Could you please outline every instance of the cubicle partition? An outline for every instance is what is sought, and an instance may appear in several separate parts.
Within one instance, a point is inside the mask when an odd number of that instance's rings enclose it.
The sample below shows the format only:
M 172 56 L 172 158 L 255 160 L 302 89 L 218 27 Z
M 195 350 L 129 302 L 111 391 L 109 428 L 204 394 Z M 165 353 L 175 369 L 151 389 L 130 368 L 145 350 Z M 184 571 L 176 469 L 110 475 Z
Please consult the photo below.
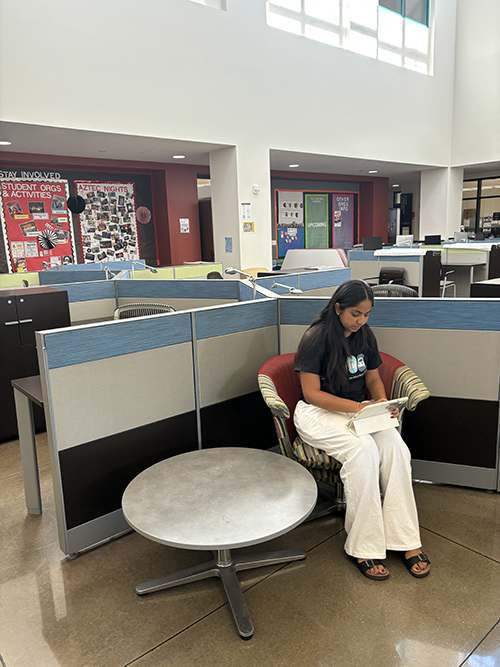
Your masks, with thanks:
M 334 268 L 332 269 L 324 269 L 281 274 L 278 270 L 273 277 L 257 278 L 257 285 L 263 287 L 269 291 L 275 282 L 287 287 L 277 286 L 273 291 L 275 294 L 280 295 L 286 294 L 290 291 L 285 287 L 299 289 L 305 294 L 309 296 L 325 296 L 330 297 L 334 292 L 338 285 L 351 278 L 351 268 Z
M 369 321 L 377 337 L 380 349 L 400 359 L 415 371 L 430 390 L 431 397 L 420 404 L 415 412 L 405 414 L 403 434 L 412 452 L 414 477 L 421 479 L 478 488 L 499 490 L 499 394 L 500 372 L 500 302 L 484 299 L 377 299 Z M 281 353 L 295 351 L 302 334 L 327 301 L 323 299 L 280 299 Z
M 230 280 L 210 280 L 202 279 L 180 280 L 175 279 L 171 280 L 157 280 L 153 281 L 133 280 L 121 281 L 117 283 L 117 293 L 118 305 L 124 305 L 128 303 L 142 302 L 164 302 L 170 304 L 177 310 L 183 310 L 214 305 L 222 305 L 236 302 L 240 300 L 240 281 Z
M 54 487 L 60 547 L 67 554 L 83 551 L 129 530 L 121 511 L 121 496 L 128 483 L 145 468 L 168 457 L 204 446 L 243 446 L 267 449 L 274 445 L 275 436 L 271 417 L 258 392 L 257 370 L 264 361 L 278 352 L 277 299 L 265 299 L 185 312 L 178 312 L 129 320 L 121 320 L 36 333 Z

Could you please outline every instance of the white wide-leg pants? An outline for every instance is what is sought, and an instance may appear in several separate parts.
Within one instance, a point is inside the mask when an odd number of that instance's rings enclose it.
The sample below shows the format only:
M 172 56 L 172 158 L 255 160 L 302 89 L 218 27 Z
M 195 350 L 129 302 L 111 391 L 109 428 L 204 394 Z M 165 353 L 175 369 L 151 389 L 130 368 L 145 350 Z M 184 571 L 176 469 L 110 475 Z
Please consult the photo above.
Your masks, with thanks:
M 412 485 L 410 453 L 396 428 L 384 430 L 370 435 L 356 436 L 345 425 L 352 415 L 347 413 L 331 412 L 299 400 L 295 409 L 294 420 L 298 433 L 305 442 L 326 452 L 342 464 L 340 475 L 344 485 L 346 500 L 345 528 L 348 536 L 345 545 L 345 552 L 352 557 L 371 559 L 382 559 L 386 557 L 386 550 L 405 551 L 419 548 L 421 544 L 418 519 Z

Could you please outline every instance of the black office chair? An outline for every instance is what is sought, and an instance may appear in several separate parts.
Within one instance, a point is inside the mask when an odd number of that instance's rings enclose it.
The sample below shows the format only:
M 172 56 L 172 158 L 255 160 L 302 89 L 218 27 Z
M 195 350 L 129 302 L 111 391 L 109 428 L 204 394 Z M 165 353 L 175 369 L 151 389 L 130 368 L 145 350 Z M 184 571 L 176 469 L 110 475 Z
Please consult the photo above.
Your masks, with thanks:
M 223 277 L 220 272 L 216 271 L 212 271 L 207 274 L 207 279 L 223 279 Z
M 403 285 L 404 283 L 405 268 L 398 266 L 386 266 L 380 268 L 379 275 L 375 277 L 366 278 L 363 279 L 371 285 L 379 285 L 394 284 Z M 368 281 L 378 281 L 372 283 Z

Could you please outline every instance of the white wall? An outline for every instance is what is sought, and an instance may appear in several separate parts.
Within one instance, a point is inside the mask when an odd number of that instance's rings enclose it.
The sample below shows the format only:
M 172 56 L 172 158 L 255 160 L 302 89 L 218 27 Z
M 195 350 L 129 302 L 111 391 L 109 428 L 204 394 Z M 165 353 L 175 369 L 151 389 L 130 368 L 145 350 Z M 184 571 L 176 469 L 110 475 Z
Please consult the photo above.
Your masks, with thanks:
M 454 128 L 452 152 L 452 164 L 460 165 L 496 161 L 500 159 L 500 0 L 458 0 L 457 29 L 457 43 L 454 112 Z
M 225 12 L 183 0 L 86 0 L 80 3 L 63 0 L 3 0 L 0 21 L 0 78 L 3 90 L 1 113 L 3 120 L 130 134 L 210 141 L 236 145 L 244 141 L 260 150 L 274 148 L 448 166 L 450 152 L 453 87 L 456 0 L 435 1 L 435 53 L 434 76 L 426 76 L 267 27 L 265 17 L 265 0 L 231 0 Z

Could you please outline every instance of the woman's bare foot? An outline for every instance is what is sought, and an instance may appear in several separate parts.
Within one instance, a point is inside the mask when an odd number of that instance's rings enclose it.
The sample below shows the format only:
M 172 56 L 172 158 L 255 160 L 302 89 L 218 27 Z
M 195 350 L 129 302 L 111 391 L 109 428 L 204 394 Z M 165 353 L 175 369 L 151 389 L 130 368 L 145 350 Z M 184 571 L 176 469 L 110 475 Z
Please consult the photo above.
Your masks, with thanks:
M 377 564 L 375 563 L 372 567 L 366 570 L 366 574 L 371 577 L 378 578 L 385 578 L 388 576 L 389 572 L 383 564 Z M 371 559 L 366 559 L 358 558 L 357 561 L 359 563 L 363 563 Z
M 430 569 L 430 563 L 424 553 L 423 553 L 421 547 L 416 549 L 405 552 L 404 558 L 407 560 L 418 555 L 422 554 L 426 560 L 420 560 L 416 562 L 409 568 L 410 572 L 414 574 L 414 576 L 420 577 L 425 576 L 424 573 L 428 573 Z

